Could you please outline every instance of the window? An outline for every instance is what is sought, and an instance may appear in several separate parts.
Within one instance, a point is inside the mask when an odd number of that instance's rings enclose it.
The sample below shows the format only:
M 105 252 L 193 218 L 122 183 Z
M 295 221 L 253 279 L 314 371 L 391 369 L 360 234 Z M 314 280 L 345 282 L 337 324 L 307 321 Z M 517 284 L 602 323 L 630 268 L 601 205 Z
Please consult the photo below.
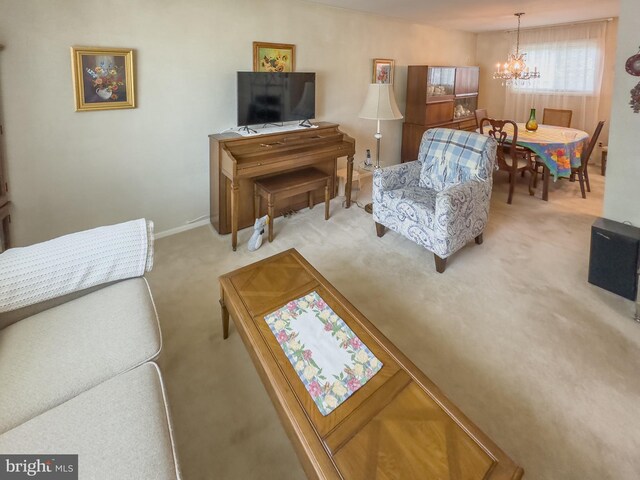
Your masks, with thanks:
M 522 45 L 521 50 L 527 53 L 526 62 L 530 69 L 536 66 L 541 73 L 541 78 L 524 85 L 514 85 L 513 90 L 517 92 L 537 92 L 551 94 L 557 93 L 561 94 L 596 95 L 599 89 L 599 84 L 598 66 L 601 62 L 602 53 L 598 41 L 594 39 L 585 39 L 581 40 L 571 40 L 560 43 L 538 43 Z

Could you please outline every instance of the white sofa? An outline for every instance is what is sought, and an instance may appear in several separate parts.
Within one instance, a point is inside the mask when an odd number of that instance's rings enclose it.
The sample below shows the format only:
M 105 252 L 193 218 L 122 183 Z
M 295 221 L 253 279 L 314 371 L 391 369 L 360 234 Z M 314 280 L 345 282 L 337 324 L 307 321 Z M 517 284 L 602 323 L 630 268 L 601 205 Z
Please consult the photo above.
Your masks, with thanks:
M 153 234 L 151 222 L 139 220 L 69 235 L 29 247 L 10 249 L 0 255 L 0 454 L 78 454 L 79 479 L 180 479 L 166 394 L 159 368 L 153 361 L 160 353 L 162 342 L 155 306 L 146 280 L 142 275 L 151 268 L 153 256 Z

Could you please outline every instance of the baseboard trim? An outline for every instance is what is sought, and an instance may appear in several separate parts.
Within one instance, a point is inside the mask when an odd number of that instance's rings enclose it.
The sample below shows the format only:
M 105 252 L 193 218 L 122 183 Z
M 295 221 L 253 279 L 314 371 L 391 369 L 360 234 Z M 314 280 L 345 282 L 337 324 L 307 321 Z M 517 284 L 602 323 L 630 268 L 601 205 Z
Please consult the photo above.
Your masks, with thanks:
M 207 218 L 196 222 L 178 227 L 160 232 L 155 234 L 155 238 L 158 239 L 166 237 L 187 231 L 192 229 L 201 227 L 210 224 L 210 220 Z

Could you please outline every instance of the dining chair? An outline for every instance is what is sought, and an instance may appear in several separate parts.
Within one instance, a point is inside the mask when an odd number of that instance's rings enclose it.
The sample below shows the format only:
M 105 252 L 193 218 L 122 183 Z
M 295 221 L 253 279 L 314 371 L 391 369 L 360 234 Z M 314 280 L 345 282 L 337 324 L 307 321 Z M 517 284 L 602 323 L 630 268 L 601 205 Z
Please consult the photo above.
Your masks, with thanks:
M 582 174 L 584 179 L 584 184 L 586 184 L 586 191 L 591 193 L 590 186 L 588 168 L 588 162 L 594 150 L 603 127 L 605 122 L 600 120 L 593 134 L 587 147 L 583 152 L 581 156 L 581 165 L 578 169 L 572 169 L 572 174 L 574 170 L 580 181 L 580 175 L 579 170 L 582 170 Z M 584 199 L 586 197 L 583 184 L 581 184 L 581 191 Z
M 581 155 L 581 165 L 578 167 L 572 167 L 570 179 L 572 182 L 577 174 L 579 180 L 582 198 L 586 200 L 586 192 L 591 192 L 588 171 L 588 163 L 597 142 L 600 134 L 604 125 L 605 121 L 600 121 L 597 126 L 587 146 L 583 151 Z M 544 164 L 538 159 L 535 164 L 533 175 L 533 182 L 534 188 L 537 184 L 537 175 L 539 167 L 542 167 L 544 173 Z
M 475 116 L 477 124 L 478 128 L 479 127 L 482 120 L 483 119 L 488 117 L 487 109 L 476 109 L 475 112 Z
M 543 113 L 543 117 L 542 124 L 546 125 L 550 125 L 570 128 L 571 124 L 572 114 L 572 110 L 554 109 L 548 108 L 544 108 Z
M 534 178 L 534 168 L 533 157 L 528 149 L 517 148 L 516 144 L 518 136 L 518 126 L 513 120 L 499 120 L 488 118 L 484 118 L 479 122 L 480 133 L 484 134 L 486 128 L 487 135 L 495 139 L 498 145 L 497 147 L 496 162 L 499 170 L 506 171 L 509 173 L 509 181 L 510 183 L 507 203 L 511 205 L 515 187 L 516 177 L 519 172 L 523 173 L 527 170 L 531 175 L 531 179 L 529 185 L 529 191 L 530 195 L 534 195 L 534 191 L 532 187 Z M 509 136 L 505 128 L 509 124 L 513 130 L 511 137 L 507 142 Z

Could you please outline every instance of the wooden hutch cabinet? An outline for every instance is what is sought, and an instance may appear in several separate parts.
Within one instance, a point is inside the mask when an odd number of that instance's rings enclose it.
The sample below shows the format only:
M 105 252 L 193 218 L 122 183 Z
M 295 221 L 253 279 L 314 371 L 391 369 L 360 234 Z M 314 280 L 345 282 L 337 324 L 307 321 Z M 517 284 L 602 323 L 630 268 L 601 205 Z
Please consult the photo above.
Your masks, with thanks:
M 9 248 L 10 240 L 9 236 L 10 208 L 11 205 L 9 201 L 7 182 L 5 175 L 3 156 L 4 152 L 4 133 L 3 126 L 0 122 L 0 253 Z M 0 51 L 4 48 L 0 45 Z
M 3 127 L 0 123 L 0 254 L 9 247 L 10 240 L 9 235 L 10 209 L 11 205 L 9 201 L 7 189 L 7 183 L 4 175 L 3 162 Z
M 401 158 L 403 162 L 417 159 L 420 142 L 423 134 L 428 128 L 439 127 L 472 130 L 476 128 L 475 112 L 477 105 L 479 74 L 479 67 L 471 66 L 460 67 L 450 66 L 409 66 L 407 80 L 407 94 L 405 120 L 403 127 L 403 134 Z

